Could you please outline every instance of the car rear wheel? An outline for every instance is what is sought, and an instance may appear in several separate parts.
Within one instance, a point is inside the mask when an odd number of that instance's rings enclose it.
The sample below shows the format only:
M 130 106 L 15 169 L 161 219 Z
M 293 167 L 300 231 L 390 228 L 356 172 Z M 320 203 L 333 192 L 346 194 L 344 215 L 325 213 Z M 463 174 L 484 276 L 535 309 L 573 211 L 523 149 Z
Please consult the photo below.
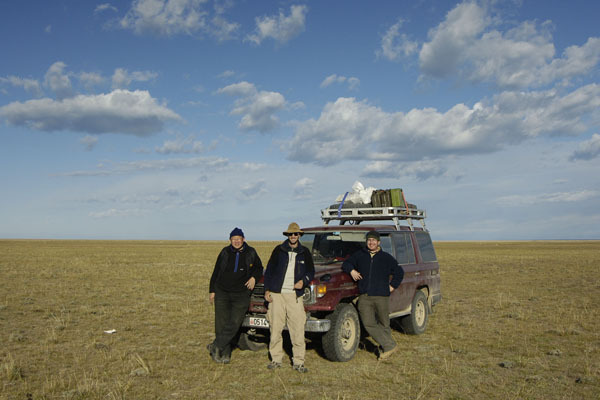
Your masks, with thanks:
M 242 350 L 258 351 L 263 349 L 267 347 L 266 336 L 258 335 L 256 329 L 249 329 L 248 331 L 242 332 L 240 334 L 238 342 L 238 347 Z
M 358 314 L 354 306 L 350 304 L 339 304 L 333 313 L 327 317 L 331 321 L 330 330 L 323 335 L 322 340 L 322 345 L 325 355 L 330 361 L 343 362 L 351 360 L 356 353 L 360 338 L 360 326 Z
M 418 335 L 424 333 L 427 327 L 429 312 L 429 308 L 426 295 L 421 291 L 417 291 L 412 301 L 411 314 L 401 318 L 400 325 L 405 333 Z

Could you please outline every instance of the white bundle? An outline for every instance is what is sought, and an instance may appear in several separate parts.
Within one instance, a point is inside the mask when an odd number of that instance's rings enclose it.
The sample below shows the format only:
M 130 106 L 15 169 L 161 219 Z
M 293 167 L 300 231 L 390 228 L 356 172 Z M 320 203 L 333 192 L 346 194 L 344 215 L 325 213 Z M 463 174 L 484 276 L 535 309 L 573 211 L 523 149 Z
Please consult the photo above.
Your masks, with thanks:
M 376 189 L 372 187 L 365 188 L 363 184 L 357 180 L 352 186 L 352 192 L 348 192 L 347 194 L 343 194 L 336 198 L 336 202 L 341 203 L 345 196 L 346 195 L 344 202 L 351 202 L 357 204 L 370 204 L 372 194 Z

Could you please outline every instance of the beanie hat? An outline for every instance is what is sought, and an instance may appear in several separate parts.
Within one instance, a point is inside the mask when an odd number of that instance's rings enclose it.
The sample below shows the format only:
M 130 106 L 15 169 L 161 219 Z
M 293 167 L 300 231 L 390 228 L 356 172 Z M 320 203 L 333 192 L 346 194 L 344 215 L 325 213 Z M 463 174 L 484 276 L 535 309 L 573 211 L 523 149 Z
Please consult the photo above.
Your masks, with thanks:
M 366 239 L 373 238 L 377 240 L 378 241 L 380 241 L 380 234 L 376 231 L 369 231 L 366 236 Z
M 233 229 L 230 234 L 230 238 L 234 236 L 240 236 L 244 238 L 244 234 L 242 230 L 239 228 L 237 227 Z

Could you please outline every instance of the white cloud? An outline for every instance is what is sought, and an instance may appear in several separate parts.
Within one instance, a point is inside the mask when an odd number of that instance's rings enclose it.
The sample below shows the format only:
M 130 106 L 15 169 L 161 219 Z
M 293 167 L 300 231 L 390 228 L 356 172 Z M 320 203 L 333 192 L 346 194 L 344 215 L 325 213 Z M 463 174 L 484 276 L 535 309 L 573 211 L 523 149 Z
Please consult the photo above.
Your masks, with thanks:
M 162 154 L 197 154 L 202 153 L 205 149 L 203 144 L 201 141 L 197 141 L 193 135 L 188 136 L 190 137 L 178 137 L 174 140 L 169 140 L 164 142 L 162 146 L 155 148 L 156 152 Z
M 446 167 L 442 166 L 440 160 L 418 160 L 420 161 L 406 162 L 384 161 L 375 161 L 367 164 L 361 176 L 377 178 L 398 178 L 403 177 L 413 178 L 419 181 L 423 181 L 435 177 L 439 177 L 445 175 L 447 171 Z
M 495 203 L 505 206 L 530 205 L 534 205 L 544 203 L 570 203 L 579 202 L 600 196 L 600 192 L 593 190 L 580 190 L 582 191 L 570 192 L 565 192 L 547 193 L 527 195 L 516 195 L 504 196 L 497 199 Z
M 571 155 L 570 159 L 571 161 L 578 160 L 590 160 L 600 156 L 600 134 L 593 134 L 590 139 L 582 143 L 576 151 Z
M 16 87 L 21 87 L 28 92 L 37 97 L 39 97 L 42 95 L 42 91 L 40 83 L 36 80 L 33 79 L 21 78 L 14 76 L 9 76 L 5 78 L 0 77 L 0 83 L 9 84 Z
M 100 13 L 106 11 L 112 11 L 117 12 L 118 10 L 116 7 L 109 3 L 105 3 L 97 5 L 94 11 L 95 14 Z
M 63 99 L 71 97 L 75 94 L 70 79 L 70 74 L 64 72 L 66 65 L 65 63 L 59 61 L 50 66 L 45 76 L 44 84 L 53 91 L 58 99 Z
M 134 0 L 131 8 L 120 22 L 121 27 L 127 29 L 131 29 L 137 34 L 151 33 L 151 34 L 171 36 L 177 34 L 184 34 L 191 35 L 200 30 L 206 28 L 206 19 L 207 13 L 203 8 L 204 0 Z
M 211 21 L 211 25 L 209 28 L 209 32 L 220 42 L 232 39 L 236 37 L 236 34 L 240 27 L 239 23 L 231 22 L 227 20 L 221 16 L 215 16 Z
M 382 57 L 392 61 L 398 60 L 403 57 L 407 57 L 415 54 L 418 50 L 418 43 L 414 41 L 409 40 L 409 37 L 405 34 L 400 34 L 400 28 L 404 21 L 400 20 L 398 22 L 390 27 L 382 37 L 381 45 L 381 49 L 377 50 L 376 53 L 377 57 Z
M 130 72 L 125 69 L 121 68 L 117 68 L 114 73 L 112 77 L 112 88 L 125 88 L 129 86 L 133 81 L 144 82 L 155 79 L 159 74 L 149 71 L 136 71 Z
M 91 72 L 83 72 L 78 75 L 79 79 L 79 80 L 85 87 L 89 89 L 95 86 L 102 84 L 104 81 L 104 79 L 100 74 Z
M 95 147 L 98 142 L 98 138 L 95 136 L 89 135 L 87 135 L 80 139 L 80 143 L 84 145 L 86 151 L 91 151 Z
M 359 79 L 355 77 L 348 78 L 344 76 L 339 76 L 336 74 L 332 74 L 325 78 L 320 85 L 321 88 L 324 88 L 336 83 L 341 84 L 347 82 L 350 90 L 356 89 L 360 83 Z
M 247 162 L 242 164 L 242 168 L 243 170 L 252 171 L 257 171 L 263 169 L 267 167 L 267 164 L 261 163 L 249 163 Z
M 206 7 L 208 0 L 134 0 L 131 8 L 119 22 L 121 28 L 133 30 L 138 35 L 150 34 L 162 36 L 187 35 L 191 36 L 198 35 L 210 35 L 221 41 L 233 39 L 241 26 L 237 23 L 229 21 L 222 14 L 234 3 L 224 2 L 216 3 L 212 15 L 210 9 Z
M 232 77 L 235 75 L 235 71 L 231 70 L 226 70 L 224 71 L 218 75 L 216 77 L 224 79 Z
M 241 195 L 237 197 L 241 200 L 248 200 L 246 199 L 254 200 L 267 193 L 266 184 L 266 180 L 258 180 L 260 181 L 253 182 L 246 184 L 241 187 Z
M 161 160 L 147 160 L 124 162 L 107 163 L 99 165 L 97 170 L 75 171 L 60 174 L 60 176 L 99 176 L 122 175 L 146 171 L 164 171 L 171 170 L 188 169 L 192 168 L 201 171 L 218 171 L 227 167 L 229 162 L 226 158 L 208 157 L 194 157 L 190 158 L 169 159 Z
M 232 84 L 220 89 L 216 92 L 220 94 L 225 94 L 233 96 L 248 96 L 255 95 L 257 92 L 255 85 L 248 82 L 245 81 L 234 84 Z
M 264 133 L 274 130 L 279 125 L 279 120 L 274 114 L 286 107 L 286 101 L 283 95 L 277 92 L 258 91 L 253 84 L 246 82 L 241 82 L 224 87 L 218 90 L 217 93 L 240 97 L 236 100 L 234 108 L 231 112 L 232 115 L 243 115 L 239 124 L 240 129 L 245 130 L 255 130 Z
M 292 5 L 290 9 L 290 16 L 285 16 L 281 10 L 278 16 L 265 16 L 256 18 L 256 33 L 247 36 L 247 40 L 259 45 L 264 40 L 270 38 L 282 44 L 287 42 L 302 33 L 305 29 L 305 18 L 308 11 L 308 7 L 303 5 Z
M 89 216 L 96 219 L 100 219 L 118 217 L 131 217 L 129 216 L 137 217 L 147 215 L 150 213 L 149 210 L 135 209 L 118 209 L 112 208 L 107 210 L 95 212 L 90 212 Z
M 115 90 L 111 93 L 96 95 L 81 95 L 57 101 L 52 99 L 46 98 L 22 102 L 14 102 L 0 108 L 0 115 L 13 125 L 24 126 L 43 131 L 68 131 L 83 132 L 92 134 L 109 133 L 123 133 L 144 136 L 161 131 L 165 122 L 170 121 L 178 121 L 182 118 L 164 105 L 160 104 L 146 91 Z
M 310 198 L 313 193 L 314 189 L 315 182 L 313 179 L 306 177 L 300 179 L 294 184 L 293 191 L 293 196 L 297 199 L 303 199 Z
M 488 9 L 473 2 L 463 2 L 450 11 L 443 22 L 429 32 L 430 41 L 422 45 L 419 55 L 421 70 L 424 75 L 436 78 L 445 78 L 457 72 L 463 77 L 472 81 L 489 82 L 505 88 L 540 87 L 554 82 L 588 74 L 600 62 L 600 38 L 589 38 L 583 46 L 569 46 L 560 58 L 555 58 L 556 52 L 549 29 L 550 24 L 526 21 L 504 32 L 493 28 L 501 23 L 500 17 L 492 17 Z
M 334 165 L 345 159 L 381 161 L 413 161 L 438 158 L 451 155 L 477 154 L 495 151 L 541 135 L 577 135 L 588 129 L 588 124 L 593 124 L 594 114 L 600 106 L 600 85 L 592 84 L 580 88 L 563 96 L 554 90 L 535 92 L 504 92 L 487 101 L 480 102 L 471 107 L 459 103 L 444 113 L 433 108 L 413 109 L 407 112 L 387 112 L 364 101 L 358 101 L 353 98 L 338 98 L 335 102 L 326 104 L 318 119 L 311 119 L 297 124 L 295 135 L 285 147 L 289 160 L 324 165 Z

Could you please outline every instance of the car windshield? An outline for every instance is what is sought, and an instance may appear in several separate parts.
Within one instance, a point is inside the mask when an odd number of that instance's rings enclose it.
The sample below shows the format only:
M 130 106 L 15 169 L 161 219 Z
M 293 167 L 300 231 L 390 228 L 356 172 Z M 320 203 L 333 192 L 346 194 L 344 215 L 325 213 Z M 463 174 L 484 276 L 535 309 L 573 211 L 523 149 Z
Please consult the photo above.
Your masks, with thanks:
M 325 232 L 321 233 L 306 233 L 301 238 L 301 244 L 310 249 L 314 262 L 327 264 L 345 260 L 353 253 L 365 245 L 365 236 L 366 232 Z

